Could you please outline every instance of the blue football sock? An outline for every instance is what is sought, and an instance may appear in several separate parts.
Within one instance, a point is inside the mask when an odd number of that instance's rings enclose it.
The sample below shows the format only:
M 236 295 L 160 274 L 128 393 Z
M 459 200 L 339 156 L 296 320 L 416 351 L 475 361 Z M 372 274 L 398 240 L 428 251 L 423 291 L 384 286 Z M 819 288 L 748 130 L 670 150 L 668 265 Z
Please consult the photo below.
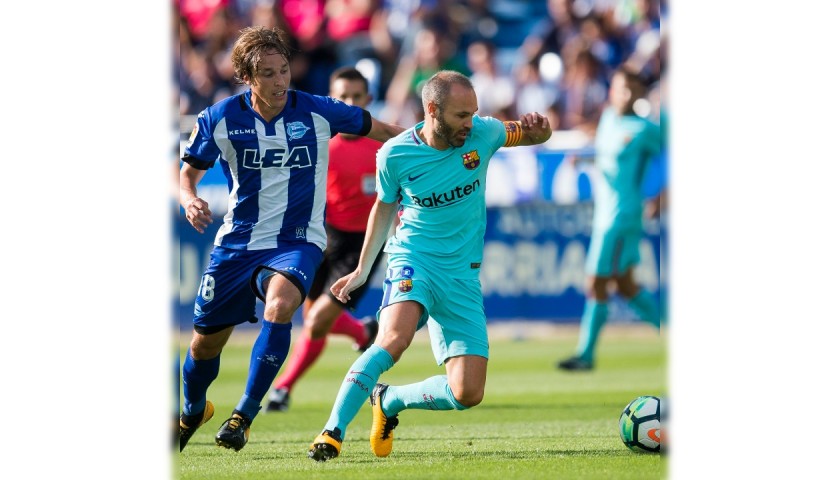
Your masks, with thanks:
M 394 361 L 389 353 L 378 345 L 373 345 L 360 355 L 356 361 L 350 367 L 340 387 L 330 416 L 323 430 L 330 430 L 339 429 L 342 440 L 348 425 L 356 415 L 362 406 L 369 398 L 380 376 L 394 365 Z
M 382 398 L 382 408 L 386 416 L 391 417 L 403 410 L 408 409 L 441 410 L 463 410 L 467 408 L 456 400 L 448 383 L 447 375 L 438 375 L 426 379 L 420 382 L 402 386 L 389 386 Z
M 205 408 L 206 400 L 206 393 L 210 385 L 217 376 L 219 372 L 220 362 L 220 355 L 208 360 L 194 360 L 189 349 L 188 349 L 184 363 L 183 370 L 183 380 L 184 402 L 183 412 L 186 416 L 201 414 Z
M 650 293 L 641 288 L 637 295 L 628 301 L 628 304 L 634 312 L 636 312 L 640 319 L 652 325 L 659 330 L 660 326 L 660 315 L 658 303 Z
M 260 408 L 260 403 L 270 388 L 288 354 L 290 346 L 292 323 L 273 323 L 263 319 L 261 329 L 252 350 L 249 370 L 245 392 L 235 409 L 253 420 Z
M 595 301 L 591 299 L 587 299 L 585 305 L 584 312 L 581 319 L 580 334 L 577 349 L 577 356 L 585 361 L 593 362 L 595 349 L 601 329 L 607 320 L 608 310 L 608 304 Z

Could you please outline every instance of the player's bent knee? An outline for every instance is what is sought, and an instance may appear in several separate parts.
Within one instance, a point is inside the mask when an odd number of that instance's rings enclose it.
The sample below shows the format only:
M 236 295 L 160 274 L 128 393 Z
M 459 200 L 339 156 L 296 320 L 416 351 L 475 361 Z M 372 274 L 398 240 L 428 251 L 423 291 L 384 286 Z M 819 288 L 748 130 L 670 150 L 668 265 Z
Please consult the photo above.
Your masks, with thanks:
M 268 321 L 274 323 L 287 323 L 291 321 L 293 315 L 297 308 L 297 306 L 293 305 L 289 302 L 282 299 L 276 299 L 266 303 L 264 311 L 264 318 Z
M 462 410 L 474 407 L 480 404 L 483 399 L 484 391 L 479 391 L 477 392 L 466 392 L 458 394 L 454 394 L 455 399 L 457 403 L 455 409 Z
M 483 398 L 483 397 L 479 396 L 477 397 L 472 397 L 456 398 L 457 404 L 455 409 L 462 410 L 471 408 L 476 406 L 480 404 Z

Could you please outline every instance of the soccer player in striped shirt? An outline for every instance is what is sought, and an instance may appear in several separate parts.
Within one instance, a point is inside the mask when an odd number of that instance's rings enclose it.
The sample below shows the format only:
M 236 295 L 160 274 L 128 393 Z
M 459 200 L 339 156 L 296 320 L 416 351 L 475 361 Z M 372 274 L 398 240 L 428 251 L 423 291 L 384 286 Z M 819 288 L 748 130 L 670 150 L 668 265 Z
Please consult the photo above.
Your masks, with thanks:
M 469 78 L 454 71 L 440 71 L 429 79 L 422 89 L 424 121 L 386 142 L 377 154 L 377 199 L 371 212 L 360 259 L 355 271 L 337 281 L 331 288 L 337 299 L 347 301 L 351 292 L 365 282 L 399 208 L 403 209 L 400 224 L 385 246 L 388 259 L 382 304 L 378 312 L 380 331 L 374 344 L 353 363 L 342 381 L 330 416 L 324 428 L 310 446 L 309 457 L 321 462 L 338 456 L 347 427 L 368 398 L 373 408 L 373 424 L 370 435 L 371 449 L 378 458 L 390 455 L 398 413 L 406 409 L 437 410 L 462 410 L 478 405 L 483 399 L 489 349 L 483 298 L 479 279 L 486 224 L 486 177 L 489 160 L 499 148 L 544 143 L 552 134 L 548 119 L 539 113 L 526 113 L 517 121 L 505 121 L 477 115 L 477 98 Z M 380 376 L 395 364 L 423 325 L 428 325 L 432 349 L 438 365 L 445 365 L 446 375 L 437 375 L 413 384 L 397 386 L 378 383 Z
M 338 301 L 328 289 L 336 280 L 351 272 L 358 262 L 364 238 L 368 215 L 376 198 L 375 183 L 376 165 L 375 156 L 382 143 L 371 139 L 349 134 L 338 134 L 329 143 L 330 159 L 327 183 L 326 228 L 328 239 L 323 261 L 316 273 L 313 285 L 303 307 L 303 328 L 294 345 L 289 361 L 268 397 L 267 411 L 286 411 L 290 405 L 292 388 L 310 367 L 317 361 L 326 345 L 329 333 L 346 335 L 354 339 L 357 350 L 363 351 L 373 343 L 379 326 L 373 317 L 360 321 L 351 314 L 368 287 L 368 282 L 361 286 L 352 299 L 345 303 Z M 365 108 L 371 100 L 367 79 L 354 67 L 342 67 L 331 74 L 330 95 L 348 104 Z M 372 269 L 377 269 L 381 253 Z
M 256 298 L 265 303 L 260 331 L 253 347 L 244 394 L 215 437 L 216 444 L 239 451 L 246 443 L 261 402 L 289 352 L 292 316 L 306 296 L 326 245 L 324 218 L 329 139 L 340 132 L 370 137 L 383 143 L 404 129 L 375 119 L 365 110 L 328 97 L 311 95 L 290 88 L 290 50 L 281 30 L 256 26 L 243 29 L 233 47 L 231 57 L 237 79 L 250 87 L 246 92 L 229 97 L 200 113 L 183 156 L 184 164 L 180 173 L 180 201 L 188 222 L 203 234 L 213 220 L 208 203 L 197 196 L 197 185 L 207 169 L 219 162 L 228 181 L 229 195 L 228 209 L 218 230 L 208 264 L 201 279 L 194 307 L 194 332 L 183 366 L 184 403 L 178 427 L 181 451 L 195 431 L 214 415 L 214 407 L 206 398 L 207 389 L 219 373 L 221 353 L 235 326 L 249 321 L 256 323 Z

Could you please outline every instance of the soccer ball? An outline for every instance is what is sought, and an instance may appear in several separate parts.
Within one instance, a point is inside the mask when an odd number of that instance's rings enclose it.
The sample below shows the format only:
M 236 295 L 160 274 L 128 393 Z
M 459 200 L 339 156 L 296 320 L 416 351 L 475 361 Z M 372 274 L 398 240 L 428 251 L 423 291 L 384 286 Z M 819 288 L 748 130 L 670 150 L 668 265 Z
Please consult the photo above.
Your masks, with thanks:
M 633 451 L 644 453 L 659 453 L 661 435 L 660 420 L 661 400 L 655 396 L 640 396 L 628 404 L 623 410 L 619 418 L 619 434 L 624 444 Z

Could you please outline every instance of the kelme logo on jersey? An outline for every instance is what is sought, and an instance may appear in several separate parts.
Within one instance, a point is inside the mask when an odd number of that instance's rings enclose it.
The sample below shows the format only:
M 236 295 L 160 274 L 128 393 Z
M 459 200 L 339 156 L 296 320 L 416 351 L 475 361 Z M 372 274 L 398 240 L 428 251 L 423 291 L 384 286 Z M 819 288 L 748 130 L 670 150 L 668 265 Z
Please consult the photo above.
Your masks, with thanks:
M 308 280 L 306 273 L 299 269 L 293 266 L 287 266 L 282 268 L 282 270 L 295 272 L 296 273 L 305 280 Z
M 461 155 L 463 160 L 463 163 L 466 169 L 470 170 L 474 170 L 476 168 L 480 165 L 480 158 L 476 149 Z
M 473 183 L 457 187 L 447 192 L 438 194 L 434 192 L 431 195 L 424 197 L 411 196 L 413 203 L 419 206 L 434 208 L 446 206 L 457 203 L 463 200 L 468 196 L 477 191 L 480 185 L 480 180 L 476 179 Z
M 291 122 L 286 125 L 286 131 L 288 139 L 293 139 L 291 140 L 302 138 L 305 134 L 310 128 L 306 126 L 301 122 Z
M 290 151 L 281 148 L 271 149 L 266 149 L 262 157 L 258 157 L 259 152 L 255 149 L 245 149 L 243 152 L 243 167 L 251 169 L 281 168 L 296 168 L 311 167 L 313 164 L 310 156 L 308 147 L 304 146 L 296 146 Z

